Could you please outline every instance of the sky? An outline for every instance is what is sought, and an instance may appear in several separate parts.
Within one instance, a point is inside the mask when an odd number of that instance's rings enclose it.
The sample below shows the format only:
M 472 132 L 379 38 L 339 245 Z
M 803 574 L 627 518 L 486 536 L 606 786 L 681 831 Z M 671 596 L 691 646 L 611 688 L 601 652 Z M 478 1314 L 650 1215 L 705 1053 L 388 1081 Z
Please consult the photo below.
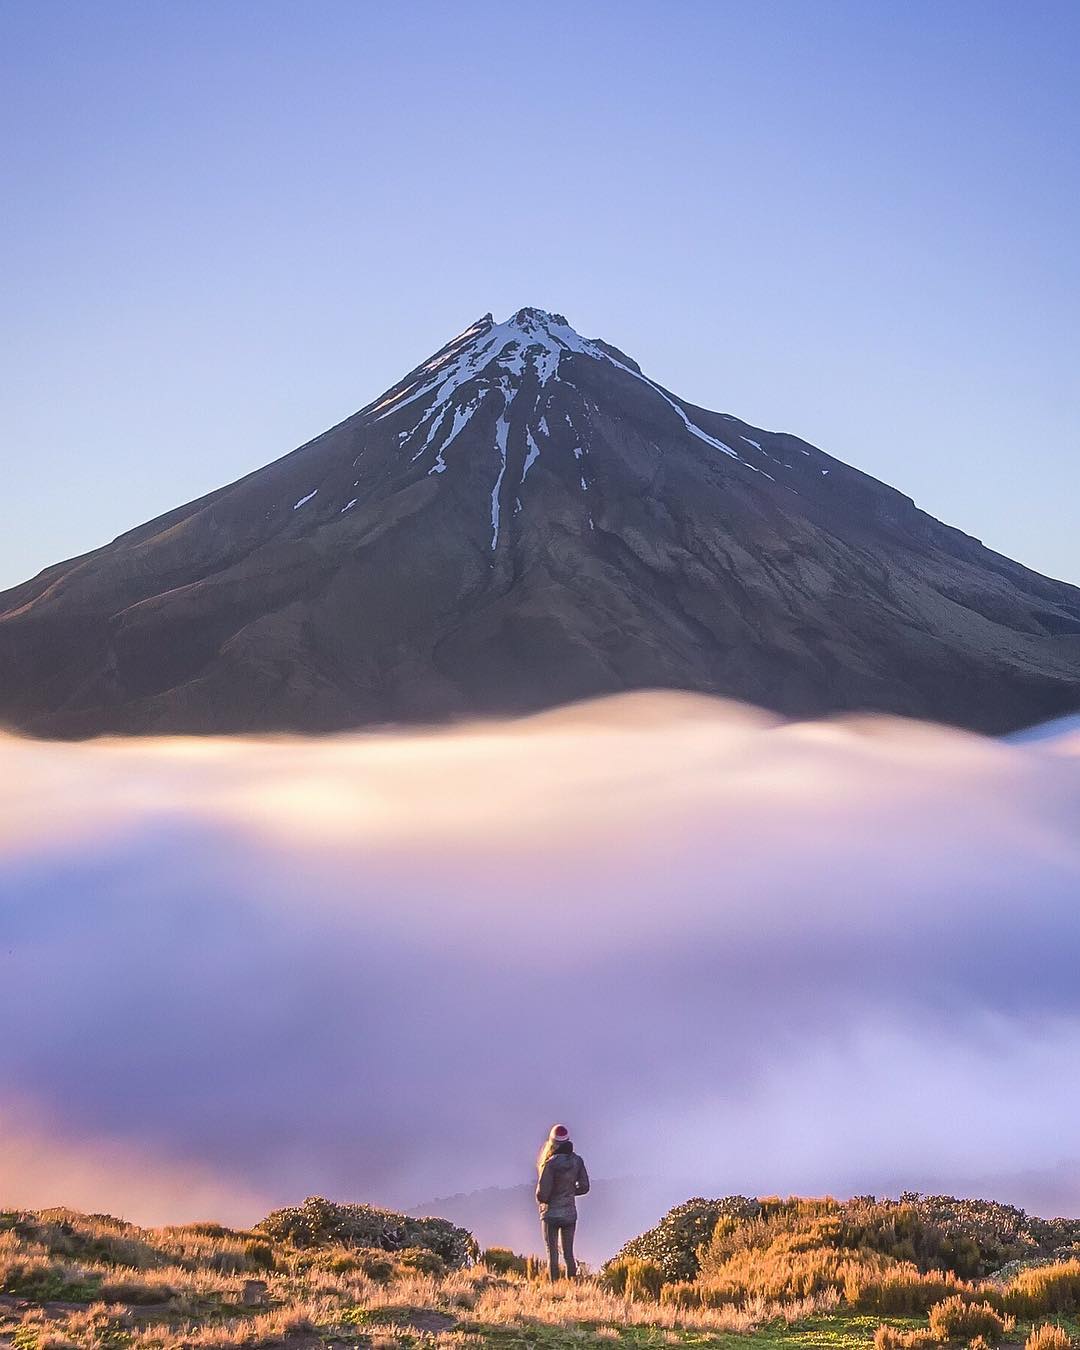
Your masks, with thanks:
M 0 1186 L 7 1206 L 69 1205 L 149 1223 L 212 1218 L 245 1224 L 311 1193 L 405 1207 L 487 1187 L 529 1186 L 535 1152 L 553 1120 L 567 1121 L 595 1179 L 630 1180 L 613 1215 L 610 1186 L 581 1202 L 584 1254 L 597 1260 L 691 1194 L 972 1192 L 1053 1214 L 1080 1210 L 1077 945 L 1080 940 L 1080 729 L 1020 745 L 882 717 L 783 725 L 763 713 L 687 694 L 637 694 L 520 721 L 425 733 L 269 741 L 216 739 L 65 743 L 0 738 L 0 1004 Z M 482 1240 L 538 1245 L 531 1190 L 523 1190 Z
M 804 438 L 905 491 L 927 510 L 1045 573 L 1080 583 L 1074 504 L 1080 496 L 1080 308 L 1079 7 L 1057 1 L 775 0 L 506 4 L 148 0 L 4 0 L 0 7 L 0 257 L 2 261 L 0 587 L 13 583 L 276 458 L 362 406 L 481 314 L 534 305 L 564 313 L 581 333 L 609 339 L 684 399 Z

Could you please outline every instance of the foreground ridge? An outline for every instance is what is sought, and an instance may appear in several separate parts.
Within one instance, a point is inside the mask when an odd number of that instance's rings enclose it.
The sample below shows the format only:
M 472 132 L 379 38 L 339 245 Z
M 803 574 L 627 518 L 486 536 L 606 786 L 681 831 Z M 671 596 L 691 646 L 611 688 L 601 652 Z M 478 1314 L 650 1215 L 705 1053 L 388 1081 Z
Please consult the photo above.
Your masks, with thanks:
M 171 1350 L 194 1347 L 413 1345 L 418 1334 L 491 1347 L 539 1340 L 557 1350 L 606 1345 L 627 1335 L 633 1344 L 697 1345 L 730 1332 L 757 1338 L 762 1346 L 876 1345 L 877 1350 L 922 1350 L 977 1339 L 991 1347 L 1029 1338 L 1029 1350 L 1071 1350 L 1071 1339 L 1060 1323 L 1080 1311 L 1079 1220 L 1044 1220 L 995 1202 L 908 1194 L 898 1200 L 729 1197 L 688 1201 L 591 1276 L 549 1284 L 536 1257 L 496 1246 L 481 1251 L 470 1235 L 439 1218 L 414 1219 L 377 1208 L 310 1197 L 303 1205 L 273 1212 L 247 1230 L 206 1222 L 147 1228 L 105 1215 L 61 1209 L 0 1212 L 0 1343 L 22 1349 L 101 1350 L 102 1346 Z M 691 1263 L 674 1273 L 670 1265 L 682 1253 Z

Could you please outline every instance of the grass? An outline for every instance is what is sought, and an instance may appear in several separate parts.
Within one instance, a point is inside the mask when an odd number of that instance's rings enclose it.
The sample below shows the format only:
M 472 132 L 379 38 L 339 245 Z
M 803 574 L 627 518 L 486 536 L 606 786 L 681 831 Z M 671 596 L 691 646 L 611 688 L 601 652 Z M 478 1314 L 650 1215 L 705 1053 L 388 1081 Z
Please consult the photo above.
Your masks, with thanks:
M 489 1253 L 486 1261 L 449 1269 L 447 1260 L 423 1245 L 391 1250 L 350 1245 L 333 1211 L 334 1226 L 321 1243 L 310 1240 L 311 1210 L 286 1211 L 301 1240 L 289 1229 L 245 1231 L 206 1224 L 143 1229 L 110 1218 L 63 1211 L 0 1214 L 0 1346 L 4 1350 L 332 1350 L 663 1350 L 674 1345 L 712 1350 L 860 1350 L 913 1343 L 966 1350 L 977 1332 L 984 1337 L 974 1350 L 1021 1345 L 1035 1331 L 1028 1350 L 1074 1350 L 1078 1330 L 1072 1319 L 1080 1301 L 1080 1270 L 1070 1261 L 1020 1271 L 997 1283 L 948 1281 L 949 1308 L 906 1317 L 859 1305 L 861 1286 L 839 1271 L 836 1249 L 813 1246 L 836 1232 L 836 1215 L 804 1206 L 795 1217 L 783 1208 L 753 1220 L 753 1243 L 730 1220 L 710 1247 L 710 1262 L 697 1283 L 660 1284 L 657 1265 L 638 1257 L 605 1274 L 553 1285 L 513 1253 Z M 850 1248 L 862 1277 L 910 1266 L 883 1252 L 878 1231 L 863 1227 L 877 1245 Z M 448 1240 L 445 1231 L 420 1227 L 401 1232 L 387 1228 L 394 1241 Z M 369 1225 L 369 1214 L 347 1213 L 350 1223 Z M 970 1302 L 993 1301 L 993 1308 L 971 1310 Z

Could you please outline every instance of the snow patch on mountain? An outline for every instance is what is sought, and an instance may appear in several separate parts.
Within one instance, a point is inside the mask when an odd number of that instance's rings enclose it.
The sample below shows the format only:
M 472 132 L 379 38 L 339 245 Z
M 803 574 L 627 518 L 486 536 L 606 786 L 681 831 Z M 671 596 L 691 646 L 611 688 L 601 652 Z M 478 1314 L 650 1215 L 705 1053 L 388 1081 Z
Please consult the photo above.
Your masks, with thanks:
M 473 414 L 482 400 L 477 398 L 454 410 L 453 421 L 450 431 L 445 440 L 438 446 L 435 462 L 428 472 L 429 476 L 443 473 L 447 466 L 444 456 L 445 452 L 469 422 Z
M 509 401 L 531 375 L 540 389 L 560 378 L 560 365 L 568 354 L 607 363 L 644 384 L 668 405 L 691 436 L 771 481 L 775 479 L 728 444 L 700 428 L 677 401 L 635 367 L 621 360 L 608 345 L 581 336 L 561 315 L 526 306 L 498 325 L 489 314 L 472 324 L 414 372 L 411 377 L 370 408 L 367 415 L 374 424 L 423 399 L 434 407 L 412 430 L 399 434 L 403 445 L 426 427 L 425 441 L 411 455 L 415 461 L 437 440 L 445 425 L 459 391 L 472 381 L 501 387 Z M 454 426 L 439 451 L 438 459 L 428 474 L 445 471 L 444 450 L 462 429 L 461 410 L 453 411 Z M 538 430 L 548 436 L 547 417 L 541 416 Z M 476 407 L 481 398 L 475 394 L 466 406 Z M 527 469 L 533 461 L 531 441 Z M 758 443 L 741 438 L 760 450 Z M 500 475 L 505 474 L 505 462 L 501 464 Z
M 599 359 L 609 359 L 597 345 L 576 333 L 561 316 L 534 309 L 522 309 L 503 324 L 495 324 L 487 317 L 472 326 L 417 370 L 415 378 L 403 387 L 398 388 L 369 410 L 373 421 L 379 421 L 430 394 L 438 404 L 452 396 L 461 385 L 476 377 L 492 364 L 508 375 L 521 379 L 529 367 L 534 371 L 541 386 L 558 376 L 558 367 L 564 353 L 575 352 Z
M 492 531 L 491 548 L 493 552 L 497 549 L 500 531 L 501 514 L 500 493 L 506 470 L 507 458 L 507 441 L 509 429 L 508 415 L 509 401 L 496 421 L 495 438 L 500 457 L 500 467 L 491 495 L 491 521 Z
M 540 451 L 530 429 L 526 428 L 526 437 L 528 449 L 522 472 L 521 482 L 523 485 L 531 467 L 539 455 Z

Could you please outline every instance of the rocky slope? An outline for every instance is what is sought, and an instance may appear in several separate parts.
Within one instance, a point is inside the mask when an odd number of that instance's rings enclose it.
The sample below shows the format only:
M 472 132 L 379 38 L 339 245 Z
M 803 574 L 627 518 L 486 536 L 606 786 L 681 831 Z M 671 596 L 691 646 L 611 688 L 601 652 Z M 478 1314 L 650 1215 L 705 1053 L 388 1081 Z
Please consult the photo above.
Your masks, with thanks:
M 275 463 L 0 595 L 0 721 L 37 734 L 78 737 L 103 732 L 321 731 L 387 722 L 425 722 L 475 714 L 523 712 L 591 695 L 642 687 L 691 689 L 739 698 L 797 716 L 871 708 L 997 733 L 1080 708 L 1080 590 L 1035 574 L 921 512 L 910 499 L 802 441 L 689 405 L 650 380 L 617 348 L 580 337 L 561 316 L 524 308 L 503 324 L 481 318 L 364 410 Z

